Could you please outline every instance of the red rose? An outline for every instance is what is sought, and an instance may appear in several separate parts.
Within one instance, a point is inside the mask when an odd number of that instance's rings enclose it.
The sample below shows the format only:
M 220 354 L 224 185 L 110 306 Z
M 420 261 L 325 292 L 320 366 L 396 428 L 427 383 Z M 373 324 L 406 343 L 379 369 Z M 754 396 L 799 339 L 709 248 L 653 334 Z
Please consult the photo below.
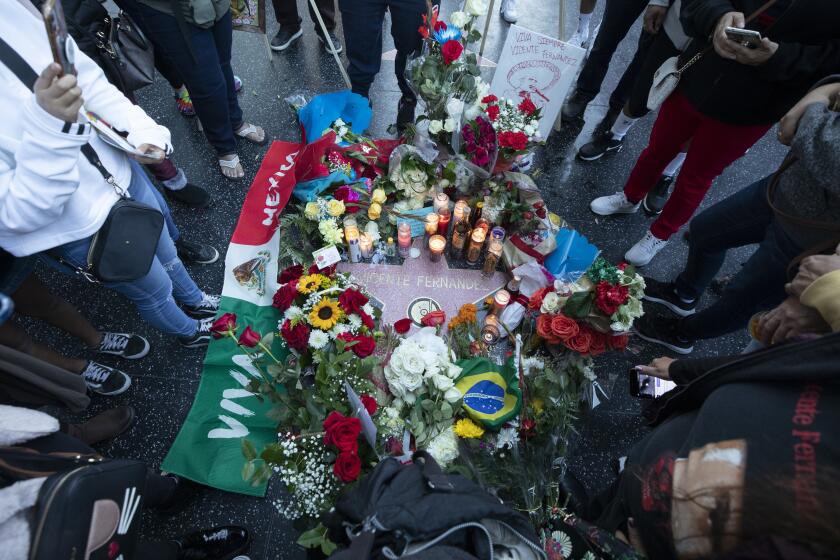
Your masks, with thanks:
M 606 336 L 607 343 L 610 349 L 619 350 L 623 350 L 627 347 L 629 340 L 630 336 L 626 334 L 610 336 Z
M 558 344 L 563 341 L 554 334 L 552 328 L 552 324 L 553 316 L 549 314 L 542 314 L 537 319 L 537 334 L 549 344 Z
M 531 297 L 529 301 L 528 308 L 531 310 L 537 311 L 541 308 L 544 298 L 546 294 L 553 290 L 547 287 L 544 287 L 537 290 Z
M 532 102 L 529 96 L 526 96 L 518 106 L 519 109 L 526 114 L 529 115 L 533 114 L 537 109 L 536 105 Z
M 366 335 L 353 335 L 346 332 L 340 334 L 337 338 L 347 343 L 355 343 L 350 348 L 358 357 L 363 358 L 370 356 L 375 351 L 376 343 L 374 338 Z
M 237 328 L 236 323 L 237 318 L 235 314 L 231 313 L 225 313 L 215 320 L 210 329 L 211 332 L 214 338 L 219 339 L 226 335 L 229 332 L 235 332 L 236 328 Z
M 459 41 L 453 40 L 449 40 L 441 46 L 441 51 L 445 65 L 449 65 L 460 57 L 463 51 L 463 45 Z
M 301 322 L 292 327 L 290 321 L 286 320 L 281 328 L 281 334 L 289 347 L 299 352 L 303 352 L 307 349 L 310 330 L 305 324 Z
M 579 334 L 580 330 L 579 324 L 573 319 L 562 314 L 554 315 L 551 321 L 551 330 L 554 335 L 555 336 L 565 341 Z
M 348 315 L 354 313 L 361 314 L 363 306 L 368 303 L 369 299 L 364 294 L 353 288 L 349 288 L 339 295 L 339 302 L 343 309 Z
M 378 409 L 378 404 L 374 397 L 367 395 L 361 395 L 360 399 L 363 405 L 370 416 L 374 415 Z
M 590 329 L 587 330 L 591 336 L 591 341 L 589 351 L 590 355 L 597 356 L 607 351 L 607 337 L 603 333 Z
M 347 483 L 355 481 L 359 476 L 361 469 L 361 461 L 356 453 L 340 453 L 337 458 L 333 466 L 333 472 L 342 482 Z
M 537 216 L 541 219 L 545 219 L 547 215 L 547 210 L 543 207 L 536 209 L 536 212 Z
M 343 202 L 348 200 L 350 196 L 350 189 L 347 185 L 343 185 L 337 189 L 333 195 L 333 198 Z
M 282 312 L 286 311 L 292 304 L 298 294 L 297 289 L 297 281 L 295 280 L 281 286 L 274 295 L 273 298 L 272 306 L 278 309 Z
M 281 284 L 285 284 L 299 279 L 303 274 L 303 266 L 299 264 L 295 264 L 283 270 L 280 274 L 277 281 Z
M 322 424 L 325 432 L 324 439 L 324 445 L 333 445 L 341 452 L 348 452 L 355 453 L 358 448 L 358 437 L 361 432 L 361 422 L 358 418 L 345 416 L 339 412 L 333 411 L 327 417 Z
M 488 95 L 483 98 L 482 97 L 481 103 L 486 104 L 496 103 L 494 102 L 498 101 L 498 99 L 495 95 Z
M 613 285 L 605 281 L 600 281 L 596 287 L 596 294 L 595 303 L 598 308 L 608 316 L 613 315 L 629 298 L 629 290 L 626 286 Z
M 568 348 L 580 354 L 586 354 L 590 351 L 590 347 L 592 342 L 592 337 L 590 333 L 582 330 L 579 334 L 564 341 L 563 342 Z
M 440 310 L 436 310 L 428 313 L 421 319 L 421 325 L 428 327 L 437 327 L 444 324 L 446 319 L 446 315 L 444 311 Z
M 395 322 L 393 326 L 395 331 L 399 334 L 405 334 L 410 330 L 412 322 L 411 318 L 404 318 Z
M 486 110 L 488 116 L 491 121 L 496 121 L 500 112 L 500 108 L 496 105 L 489 105 Z
M 247 326 L 240 336 L 238 340 L 239 345 L 248 347 L 252 348 L 258 345 L 262 337 L 259 333 L 255 331 L 249 326 Z
M 308 274 L 320 274 L 328 277 L 332 277 L 336 270 L 337 264 L 332 265 L 323 269 L 318 268 L 317 264 L 312 264 L 308 270 Z

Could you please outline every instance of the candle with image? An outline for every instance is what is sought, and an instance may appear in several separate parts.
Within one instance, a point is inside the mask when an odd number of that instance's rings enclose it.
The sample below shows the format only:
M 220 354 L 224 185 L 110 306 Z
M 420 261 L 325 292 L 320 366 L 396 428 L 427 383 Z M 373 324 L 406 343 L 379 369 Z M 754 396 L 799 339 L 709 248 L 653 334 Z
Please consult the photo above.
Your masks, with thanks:
M 371 236 L 367 233 L 361 233 L 359 239 L 359 245 L 361 253 L 361 257 L 364 259 L 370 259 L 373 254 L 373 242 Z
M 399 256 L 403 258 L 408 258 L 412 242 L 411 233 L 411 225 L 406 221 L 398 223 L 398 246 Z
M 343 222 L 345 237 L 348 247 L 349 261 L 355 263 L 361 262 L 361 253 L 359 243 L 359 229 L 355 217 L 351 216 L 348 216 L 344 218 Z
M 484 230 L 478 227 L 472 232 L 467 252 L 466 259 L 469 264 L 476 264 L 480 258 L 485 240 L 486 234 Z

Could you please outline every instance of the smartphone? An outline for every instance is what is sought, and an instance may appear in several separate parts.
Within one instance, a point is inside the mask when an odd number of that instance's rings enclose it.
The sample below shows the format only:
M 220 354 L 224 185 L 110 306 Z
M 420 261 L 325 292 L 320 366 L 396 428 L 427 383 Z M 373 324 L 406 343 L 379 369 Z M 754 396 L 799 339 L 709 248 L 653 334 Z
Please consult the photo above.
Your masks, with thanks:
M 639 398 L 652 399 L 661 396 L 677 386 L 674 382 L 665 380 L 644 374 L 633 368 L 629 370 L 629 389 L 632 396 Z
M 728 39 L 741 44 L 750 48 L 757 48 L 761 42 L 762 38 L 761 34 L 757 31 L 732 27 L 726 27 L 724 31 Z
M 54 61 L 60 65 L 64 74 L 76 74 L 74 63 L 75 61 L 75 43 L 72 41 L 68 32 L 61 0 L 46 0 L 43 5 L 42 12 L 53 56 Z
M 11 298 L 5 294 L 0 293 L 0 325 L 6 322 L 11 316 L 14 310 L 14 304 Z

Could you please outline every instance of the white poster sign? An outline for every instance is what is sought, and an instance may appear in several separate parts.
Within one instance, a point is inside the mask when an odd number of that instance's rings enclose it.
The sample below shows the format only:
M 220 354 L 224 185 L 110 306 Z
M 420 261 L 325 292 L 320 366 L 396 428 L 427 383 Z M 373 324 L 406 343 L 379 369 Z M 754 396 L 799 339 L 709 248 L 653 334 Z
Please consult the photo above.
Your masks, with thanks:
M 516 25 L 511 25 L 491 85 L 491 93 L 499 97 L 503 97 L 516 101 L 528 95 L 537 106 L 542 108 L 542 116 L 539 129 L 543 138 L 547 138 L 557 117 L 572 81 L 584 59 L 584 49 L 526 29 Z

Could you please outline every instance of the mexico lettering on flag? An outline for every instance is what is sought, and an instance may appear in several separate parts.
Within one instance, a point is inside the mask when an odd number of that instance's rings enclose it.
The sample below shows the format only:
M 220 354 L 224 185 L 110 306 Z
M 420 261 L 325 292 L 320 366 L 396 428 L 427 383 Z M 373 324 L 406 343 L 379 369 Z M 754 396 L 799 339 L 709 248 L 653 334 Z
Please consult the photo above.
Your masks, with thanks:
M 211 340 L 205 359 L 200 384 L 191 410 L 163 463 L 162 468 L 200 483 L 228 491 L 264 497 L 266 486 L 253 487 L 241 477 L 245 460 L 241 450 L 241 440 L 246 437 L 259 449 L 276 439 L 277 425 L 265 415 L 272 405 L 266 398 L 262 403 L 246 388 L 252 379 L 259 378 L 259 374 L 242 351 L 229 339 Z M 225 258 L 225 274 L 220 313 L 235 313 L 241 326 L 249 325 L 263 335 L 276 330 L 280 315 L 271 305 L 277 284 L 279 241 L 278 217 L 285 207 L 303 169 L 310 166 L 310 149 L 297 143 L 274 142 L 268 151 L 246 197 Z M 272 351 L 280 360 L 288 353 L 279 336 L 275 337 Z

